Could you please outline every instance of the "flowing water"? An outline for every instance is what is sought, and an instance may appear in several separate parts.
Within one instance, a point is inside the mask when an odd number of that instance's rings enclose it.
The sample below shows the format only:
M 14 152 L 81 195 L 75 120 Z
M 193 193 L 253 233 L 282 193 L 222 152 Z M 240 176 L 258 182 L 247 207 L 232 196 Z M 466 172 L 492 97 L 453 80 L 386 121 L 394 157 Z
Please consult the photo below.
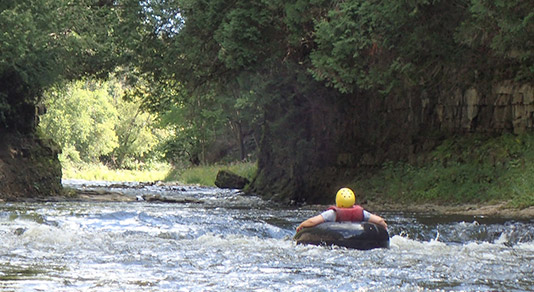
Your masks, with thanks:
M 267 202 L 253 196 L 242 196 L 236 191 L 212 188 L 157 186 L 133 186 L 118 190 L 134 197 L 151 194 L 180 199 L 195 199 L 185 203 L 125 202 L 107 202 L 3 203 L 0 207 L 0 290 L 5 291 L 534 291 L 534 221 L 503 220 L 498 218 L 429 216 L 403 213 L 379 213 L 388 220 L 391 241 L 391 248 L 363 251 L 340 248 L 296 245 L 292 240 L 295 227 L 303 220 L 318 212 L 311 209 L 291 209 Z M 79 188 L 102 188 L 117 190 L 115 186 L 104 183 L 66 181 L 67 185 Z

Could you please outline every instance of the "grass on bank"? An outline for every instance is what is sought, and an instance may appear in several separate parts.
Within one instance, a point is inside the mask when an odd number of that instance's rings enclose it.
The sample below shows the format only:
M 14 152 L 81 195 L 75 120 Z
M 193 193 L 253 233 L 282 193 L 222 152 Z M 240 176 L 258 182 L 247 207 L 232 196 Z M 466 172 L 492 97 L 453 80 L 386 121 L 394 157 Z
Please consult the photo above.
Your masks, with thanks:
M 158 181 L 177 182 L 183 184 L 209 186 L 214 186 L 215 179 L 218 171 L 222 169 L 231 171 L 239 175 L 247 178 L 251 180 L 255 173 L 258 165 L 254 162 L 242 162 L 226 165 L 216 165 L 191 167 L 183 170 L 173 169 L 169 164 L 158 164 L 150 168 L 142 170 L 130 170 L 112 169 L 100 164 L 91 164 L 75 165 L 67 163 L 63 163 L 63 179 L 80 179 L 92 181 L 98 180 L 103 181 L 126 181 L 149 182 Z
M 364 174 L 354 179 L 350 186 L 362 192 L 365 196 L 374 201 L 409 203 L 433 203 L 452 204 L 508 202 L 509 206 L 519 208 L 534 206 L 534 134 L 516 135 L 506 134 L 501 136 L 491 137 L 476 135 L 447 139 L 431 153 L 421 154 L 410 162 L 385 163 L 381 169 L 371 174 Z M 229 170 L 249 179 L 253 177 L 257 169 L 257 164 L 252 162 L 218 165 L 193 167 L 183 170 L 176 170 L 167 165 L 163 165 L 147 170 L 140 171 L 122 170 L 111 170 L 102 165 L 63 166 L 63 177 L 91 180 L 124 181 L 173 181 L 184 184 L 193 184 L 207 186 L 213 186 L 218 171 L 222 169 Z
M 111 169 L 104 165 L 100 164 L 80 164 L 62 163 L 63 179 L 80 179 L 92 181 L 141 182 L 163 181 L 167 176 L 171 169 L 170 165 L 162 163 L 147 169 L 138 170 L 116 169 Z
M 506 134 L 498 137 L 490 137 L 479 135 L 464 137 L 453 138 L 446 140 L 432 152 L 418 157 L 410 163 L 406 162 L 387 163 L 378 171 L 372 175 L 359 177 L 353 184 L 369 195 L 377 197 L 382 200 L 409 203 L 419 203 L 423 202 L 448 204 L 479 203 L 508 202 L 509 206 L 519 208 L 534 206 L 534 134 L 518 135 Z
M 226 165 L 217 165 L 201 166 L 191 167 L 184 170 L 175 169 L 171 170 L 165 180 L 168 181 L 178 181 L 182 183 L 206 186 L 215 186 L 214 183 L 219 170 L 227 170 L 246 178 L 251 181 L 257 169 L 257 163 L 253 162 L 240 162 Z

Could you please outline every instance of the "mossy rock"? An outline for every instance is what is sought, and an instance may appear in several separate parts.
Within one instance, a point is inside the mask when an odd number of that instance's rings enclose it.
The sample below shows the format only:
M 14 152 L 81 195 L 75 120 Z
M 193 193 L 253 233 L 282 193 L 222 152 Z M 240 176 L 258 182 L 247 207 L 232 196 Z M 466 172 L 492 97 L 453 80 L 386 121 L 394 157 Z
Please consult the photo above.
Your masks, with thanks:
M 248 183 L 249 185 L 249 180 L 246 178 L 240 176 L 230 171 L 224 170 L 220 170 L 217 174 L 217 176 L 215 180 L 215 185 L 220 188 L 235 189 L 243 189 Z

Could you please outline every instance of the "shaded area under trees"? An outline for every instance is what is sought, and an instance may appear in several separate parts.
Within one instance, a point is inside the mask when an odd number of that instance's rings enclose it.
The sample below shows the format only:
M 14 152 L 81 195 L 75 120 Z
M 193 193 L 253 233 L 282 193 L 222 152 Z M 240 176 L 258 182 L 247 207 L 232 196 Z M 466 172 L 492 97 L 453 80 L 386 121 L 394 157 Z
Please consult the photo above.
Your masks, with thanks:
M 206 148 L 212 148 L 218 137 L 234 137 L 242 158 L 258 145 L 258 172 L 250 190 L 287 201 L 325 201 L 324 197 L 363 169 L 373 169 L 388 160 L 404 160 L 415 152 L 428 150 L 447 135 L 464 133 L 467 129 L 443 129 L 437 108 L 456 92 L 473 88 L 486 95 L 498 81 L 532 83 L 534 74 L 534 3 L 520 0 L 506 1 L 471 0 L 357 1 L 294 0 L 288 1 L 166 0 L 80 1 L 73 4 L 67 1 L 35 0 L 2 2 L 2 27 L 13 28 L 13 33 L 0 36 L 3 52 L 0 67 L 0 79 L 4 85 L 0 92 L 0 123 L 12 130 L 30 132 L 34 128 L 32 111 L 42 90 L 61 80 L 74 80 L 86 75 L 101 75 L 121 64 L 133 89 L 130 97 L 142 100 L 145 109 L 158 114 L 165 123 L 175 126 L 177 139 L 167 145 L 168 159 L 187 156 L 192 163 L 208 161 Z M 469 131 L 501 133 L 503 128 L 480 129 L 475 119 Z M 482 114 L 477 119 L 492 119 Z M 24 117 L 21 125 L 15 117 Z

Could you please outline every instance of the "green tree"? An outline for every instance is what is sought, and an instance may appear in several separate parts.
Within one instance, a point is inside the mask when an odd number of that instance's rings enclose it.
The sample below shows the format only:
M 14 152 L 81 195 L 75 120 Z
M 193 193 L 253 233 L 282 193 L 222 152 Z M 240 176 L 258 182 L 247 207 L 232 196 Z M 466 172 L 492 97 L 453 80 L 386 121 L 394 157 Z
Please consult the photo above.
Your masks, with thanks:
M 140 104 L 135 102 L 122 100 L 122 98 L 114 98 L 114 106 L 118 111 L 117 121 L 113 128 L 118 138 L 118 144 L 108 156 L 109 163 L 113 166 L 119 168 L 137 168 L 145 164 L 149 164 L 153 161 L 162 159 L 157 148 L 168 139 L 169 134 L 169 130 L 161 127 L 155 116 L 143 110 Z
M 131 168 L 136 167 L 143 163 L 149 163 L 153 158 L 157 158 L 156 149 L 159 143 L 167 138 L 166 130 L 157 128 L 158 124 L 154 116 L 142 110 L 139 104 L 133 101 L 123 99 L 125 89 L 115 77 L 107 81 L 88 80 L 73 82 L 58 89 L 49 90 L 45 93 L 43 101 L 47 108 L 47 113 L 41 117 L 40 128 L 44 135 L 50 137 L 57 142 L 62 150 L 59 160 L 77 163 L 96 163 L 103 162 L 117 168 Z
M 387 94 L 394 88 L 402 90 L 419 87 L 432 90 L 445 84 L 464 86 L 492 78 L 531 79 L 534 71 L 532 66 L 533 44 L 530 40 L 534 32 L 534 4 L 530 1 L 490 1 L 480 0 L 430 1 L 426 0 L 408 1 L 358 1 L 341 1 L 324 17 L 317 19 L 315 27 L 315 40 L 317 47 L 311 54 L 312 67 L 310 68 L 316 79 L 323 80 L 343 92 L 353 92 L 359 89 L 379 90 Z
M 484 70 L 486 74 L 481 73 L 482 77 L 487 79 L 497 77 L 531 82 L 534 75 L 534 43 L 532 39 L 534 32 L 534 3 L 530 1 L 500 1 L 472 0 L 467 7 L 468 15 L 458 28 L 455 39 L 459 45 L 468 47 L 470 52 L 465 64 L 471 67 L 475 66 Z
M 466 15 L 465 5 L 467 1 L 438 1 L 418 0 L 416 1 L 389 1 L 385 2 L 369 1 L 351 1 L 341 2 L 324 17 L 316 22 L 316 37 L 317 49 L 312 52 L 311 57 L 313 65 L 311 69 L 318 80 L 323 80 L 343 92 L 353 92 L 359 89 L 380 90 L 387 94 L 394 88 L 409 88 L 423 84 L 431 85 L 444 79 L 447 67 L 460 61 L 464 52 L 463 47 L 454 42 L 454 34 L 461 21 Z
M 136 60 L 140 70 L 139 79 L 148 82 L 148 86 L 137 81 L 139 89 L 134 94 L 143 99 L 146 107 L 154 112 L 158 112 L 165 123 L 175 126 L 176 137 L 172 143 L 166 144 L 169 157 L 186 156 L 191 163 L 204 163 L 214 160 L 207 157 L 214 153 L 215 145 L 221 140 L 234 140 L 239 150 L 238 158 L 245 158 L 247 154 L 244 138 L 260 128 L 256 125 L 261 111 L 251 112 L 245 111 L 244 96 L 249 100 L 255 96 L 241 94 L 245 90 L 251 92 L 250 88 L 244 89 L 241 83 L 236 80 L 236 74 L 246 75 L 241 71 L 243 66 L 249 66 L 253 56 L 263 45 L 257 37 L 261 34 L 253 25 L 250 31 L 238 38 L 243 41 L 256 38 L 255 42 L 250 49 L 231 42 L 238 32 L 235 29 L 249 21 L 256 23 L 251 13 L 240 14 L 244 9 L 237 9 L 231 14 L 232 20 L 222 23 L 223 18 L 228 16 L 220 12 L 232 7 L 228 1 L 175 1 L 171 3 L 155 1 L 147 2 L 154 9 L 145 9 L 143 19 L 147 19 L 138 30 L 142 32 L 143 46 L 134 48 L 139 54 Z M 251 4 L 253 12 L 261 12 L 257 6 L 265 6 L 265 3 Z M 230 47 L 219 51 L 221 42 Z M 173 5 L 179 8 L 179 17 L 176 9 L 172 9 Z M 262 12 L 267 17 L 268 10 Z M 273 22 L 274 16 L 268 16 Z M 252 106 L 248 109 L 259 109 Z
M 92 89 L 95 85 L 88 82 L 78 81 L 63 90 L 49 90 L 44 100 L 48 110 L 46 115 L 42 116 L 40 126 L 44 133 L 58 143 L 63 151 L 60 156 L 60 160 L 70 160 L 74 162 L 98 162 L 101 156 L 109 154 L 118 146 L 118 138 L 113 129 L 118 120 L 118 112 L 106 88 L 101 85 Z
M 0 35 L 0 44 L 2 52 L 0 59 L 0 125 L 11 131 L 30 132 L 35 128 L 35 105 L 39 100 L 43 90 L 62 80 L 71 80 L 87 74 L 103 74 L 114 66 L 116 58 L 121 54 L 112 44 L 115 39 L 114 29 L 118 27 L 119 20 L 111 2 L 91 0 L 72 1 L 60 0 L 27 0 L 15 1 L 7 0 L 0 3 L 0 26 L 3 31 Z

